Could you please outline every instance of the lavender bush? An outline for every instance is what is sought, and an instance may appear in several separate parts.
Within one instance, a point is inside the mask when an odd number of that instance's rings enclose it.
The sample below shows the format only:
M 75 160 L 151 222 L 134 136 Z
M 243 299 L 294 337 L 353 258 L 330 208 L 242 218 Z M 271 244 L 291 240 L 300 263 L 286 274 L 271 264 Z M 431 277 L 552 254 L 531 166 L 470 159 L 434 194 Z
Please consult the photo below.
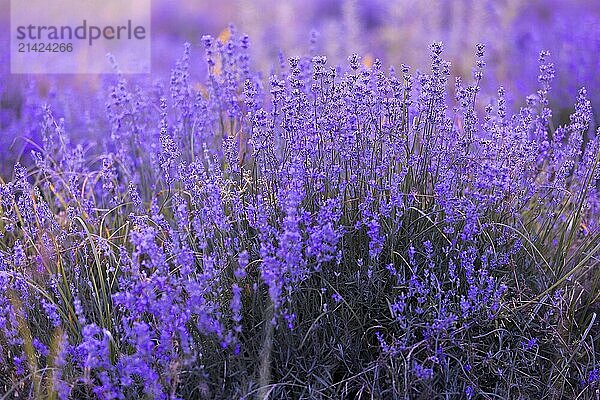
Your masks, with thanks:
M 210 1 L 180 0 L 175 8 L 170 1 L 152 1 L 152 69 L 157 75 L 168 74 L 185 39 L 195 47 L 201 47 L 201 36 L 206 32 L 226 37 L 229 32 L 224 28 L 229 21 L 235 21 L 254 39 L 251 51 L 254 65 L 265 73 L 276 67 L 280 49 L 288 55 L 327 54 L 330 65 L 342 64 L 350 53 L 363 54 L 363 63 L 370 67 L 376 57 L 392 65 L 406 63 L 422 70 L 428 69 L 429 54 L 422 50 L 432 42 L 444 41 L 446 58 L 453 63 L 452 74 L 469 80 L 475 54 L 469 50 L 479 42 L 485 43 L 488 63 L 478 102 L 483 107 L 500 85 L 506 88 L 506 104 L 510 113 L 518 112 L 528 94 L 536 91 L 537 57 L 542 49 L 550 50 L 558 72 L 549 99 L 556 124 L 566 124 L 579 88 L 586 87 L 597 119 L 600 97 L 595 89 L 600 83 L 597 72 L 600 67 L 600 2 L 579 0 L 420 0 L 287 0 L 279 3 L 268 0 L 239 1 L 228 0 Z M 7 53 L 0 56 L 0 146 L 10 149 L 0 153 L 0 175 L 9 176 L 14 163 L 20 156 L 28 157 L 31 147 L 28 142 L 40 143 L 41 138 L 33 127 L 43 104 L 51 104 L 55 113 L 66 118 L 72 143 L 91 143 L 103 137 L 98 129 L 87 129 L 89 119 L 96 121 L 101 117 L 100 101 L 89 93 L 101 93 L 107 89 L 100 78 L 87 76 L 63 77 L 9 75 L 8 68 L 10 64 Z M 192 86 L 204 82 L 207 67 L 200 56 L 189 59 Z M 9 48 L 9 6 L 0 7 L 0 43 Z
M 282 59 L 269 78 L 251 69 L 249 39 L 232 30 L 228 38 L 203 37 L 208 77 L 201 85 L 190 78 L 190 59 L 197 56 L 187 44 L 167 83 L 117 77 L 102 99 L 89 102 L 105 105 L 106 117 L 89 113 L 58 117 L 51 106 L 33 109 L 26 125 L 41 138 L 28 163 L 16 163 L 12 177 L 0 184 L 0 392 L 4 398 L 92 399 L 295 398 L 436 398 L 592 399 L 600 390 L 599 286 L 600 282 L 600 146 L 587 90 L 582 87 L 567 123 L 557 126 L 548 102 L 555 73 L 549 53 L 540 54 L 538 88 L 514 114 L 506 105 L 507 91 L 501 87 L 486 106 L 478 98 L 486 70 L 483 44 L 473 49 L 476 61 L 471 79 L 452 79 L 439 42 L 430 46 L 431 67 L 427 74 L 405 66 L 384 68 L 382 61 L 367 62 L 352 54 L 344 66 L 329 65 L 325 56 Z M 102 146 L 89 147 L 71 143 L 70 127 L 98 132 Z

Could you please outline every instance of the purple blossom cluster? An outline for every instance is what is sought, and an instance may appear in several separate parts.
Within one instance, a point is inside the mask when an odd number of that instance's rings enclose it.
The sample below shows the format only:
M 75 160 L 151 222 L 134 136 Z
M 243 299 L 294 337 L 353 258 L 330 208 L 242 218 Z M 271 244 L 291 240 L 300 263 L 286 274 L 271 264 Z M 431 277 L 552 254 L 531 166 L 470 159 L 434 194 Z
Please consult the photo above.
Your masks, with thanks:
M 201 85 L 191 79 L 190 60 L 198 56 L 187 43 L 167 82 L 147 82 L 118 75 L 101 100 L 106 117 L 57 115 L 51 106 L 34 111 L 29 128 L 41 136 L 41 146 L 32 151 L 30 164 L 15 164 L 12 178 L 0 184 L 0 391 L 21 397 L 124 399 L 241 398 L 268 391 L 277 398 L 416 398 L 572 398 L 591 395 L 598 386 L 598 307 L 600 236 L 600 140 L 587 90 L 582 88 L 567 123 L 556 125 L 549 98 L 556 71 L 550 55 L 543 51 L 538 60 L 539 77 L 536 90 L 514 114 L 506 105 L 507 91 L 501 86 L 482 108 L 480 99 L 486 71 L 485 45 L 476 45 L 472 78 L 453 78 L 440 42 L 430 47 L 431 67 L 426 71 L 392 67 L 352 54 L 345 65 L 330 65 L 324 56 L 281 58 L 267 77 L 252 69 L 249 39 L 231 27 L 227 38 L 202 37 L 208 75 Z M 92 148 L 72 144 L 68 127 L 84 118 L 106 138 Z
M 596 71 L 600 65 L 600 45 L 598 27 L 600 23 L 600 8 L 596 2 L 576 0 L 509 0 L 501 1 L 443 0 L 419 2 L 409 1 L 357 0 L 294 0 L 275 4 L 270 0 L 259 0 L 242 4 L 229 0 L 205 3 L 183 0 L 175 7 L 168 1 L 152 1 L 152 70 L 162 74 L 168 73 L 173 59 L 179 56 L 181 43 L 186 40 L 192 43 L 192 48 L 202 47 L 202 35 L 207 32 L 226 38 L 230 33 L 225 27 L 228 21 L 235 21 L 256 40 L 251 49 L 254 64 L 266 72 L 278 67 L 277 55 L 281 48 L 288 54 L 328 54 L 331 64 L 338 65 L 352 52 L 364 54 L 364 64 L 372 65 L 376 57 L 394 65 L 404 62 L 425 70 L 429 61 L 427 52 L 421 50 L 431 42 L 441 41 L 445 42 L 445 57 L 453 63 L 453 74 L 468 80 L 474 63 L 475 52 L 464 51 L 479 42 L 486 42 L 489 62 L 482 85 L 486 89 L 478 101 L 484 106 L 498 86 L 503 85 L 507 90 L 506 104 L 511 111 L 518 111 L 527 95 L 536 90 L 537 56 L 542 49 L 550 50 L 559 73 L 549 99 L 557 116 L 562 124 L 569 116 L 571 104 L 581 86 L 590 88 L 590 100 L 597 111 L 600 99 L 593 89 L 600 83 Z M 95 106 L 99 99 L 89 93 L 101 93 L 106 81 L 101 77 L 70 78 L 39 75 L 34 77 L 8 74 L 8 53 L 0 56 L 0 126 L 3 130 L 0 145 L 11 150 L 0 153 L 0 172 L 6 176 L 19 156 L 28 157 L 29 150 L 42 141 L 35 124 L 43 104 L 52 104 L 54 110 L 68 117 L 70 137 L 74 142 L 100 141 L 102 137 L 95 125 L 104 110 Z M 193 83 L 203 82 L 208 67 L 201 57 L 191 57 L 189 77 Z M 3 34 L 0 40 L 8 48 L 9 11 L 7 7 L 4 13 L 0 13 Z

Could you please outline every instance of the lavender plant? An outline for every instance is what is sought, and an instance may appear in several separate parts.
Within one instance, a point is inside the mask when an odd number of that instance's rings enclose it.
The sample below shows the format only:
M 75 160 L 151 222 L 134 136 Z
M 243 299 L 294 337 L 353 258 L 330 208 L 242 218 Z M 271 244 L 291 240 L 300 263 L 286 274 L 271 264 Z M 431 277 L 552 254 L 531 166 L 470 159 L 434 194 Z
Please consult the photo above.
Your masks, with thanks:
M 502 86 L 489 104 L 480 109 L 478 96 L 486 70 L 484 45 L 476 46 L 473 79 L 450 82 L 451 70 L 440 43 L 432 44 L 429 72 L 366 63 L 353 54 L 345 66 L 329 66 L 325 56 L 289 58 L 267 78 L 251 69 L 248 38 L 231 27 L 228 39 L 202 38 L 209 77 L 200 86 L 190 78 L 191 46 L 186 44 L 168 82 L 151 84 L 118 76 L 105 95 L 106 118 L 92 121 L 107 139 L 99 148 L 70 145 L 67 119 L 57 117 L 51 106 L 36 111 L 41 144 L 28 165 L 16 164 L 12 178 L 0 184 L 0 389 L 4 397 L 65 399 L 194 398 L 591 398 L 599 391 L 598 325 L 600 226 L 600 150 L 587 91 L 581 88 L 568 124 L 555 126 L 548 99 L 555 72 L 547 52 L 540 55 L 538 89 L 517 113 L 510 113 Z

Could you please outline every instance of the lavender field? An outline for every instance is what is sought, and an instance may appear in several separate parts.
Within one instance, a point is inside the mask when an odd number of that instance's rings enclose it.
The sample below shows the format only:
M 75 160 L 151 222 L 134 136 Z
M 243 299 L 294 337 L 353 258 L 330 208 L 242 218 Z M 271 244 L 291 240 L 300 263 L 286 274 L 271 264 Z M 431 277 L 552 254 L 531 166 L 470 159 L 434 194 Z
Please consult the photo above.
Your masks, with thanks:
M 11 74 L 7 4 L 0 16 L 3 52 L 0 58 L 0 399 L 583 399 L 600 400 L 600 3 L 585 1 L 356 0 L 152 2 L 152 73 L 124 75 L 113 58 L 114 74 Z

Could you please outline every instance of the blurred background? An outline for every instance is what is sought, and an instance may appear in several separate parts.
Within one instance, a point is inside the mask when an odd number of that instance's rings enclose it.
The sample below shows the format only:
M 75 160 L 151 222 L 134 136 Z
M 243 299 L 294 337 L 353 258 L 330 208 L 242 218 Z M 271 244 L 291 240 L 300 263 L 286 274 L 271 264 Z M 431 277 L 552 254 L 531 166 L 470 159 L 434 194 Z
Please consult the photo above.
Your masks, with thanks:
M 278 64 L 280 51 L 285 57 L 320 54 L 327 55 L 329 64 L 345 63 L 349 54 L 356 52 L 366 61 L 380 58 L 385 66 L 398 66 L 403 62 L 415 69 L 428 70 L 430 44 L 435 41 L 444 42 L 444 57 L 452 62 L 452 74 L 471 80 L 476 42 L 486 43 L 486 66 L 483 95 L 493 96 L 500 84 L 505 87 L 513 108 L 523 104 L 524 97 L 537 89 L 538 57 L 541 50 L 549 50 L 557 71 L 551 99 L 557 118 L 572 110 L 579 86 L 586 86 L 596 112 L 600 104 L 600 1 L 589 0 L 275 0 L 153 0 L 152 5 L 152 75 L 131 77 L 131 79 L 150 82 L 161 79 L 167 80 L 177 58 L 182 54 L 184 41 L 192 44 L 192 79 L 202 82 L 206 75 L 201 37 L 206 34 L 220 36 L 231 22 L 239 32 L 249 34 L 251 43 L 252 65 L 267 77 L 272 67 Z M 38 142 L 35 120 L 43 103 L 52 104 L 56 116 L 64 116 L 80 141 L 93 140 L 98 131 L 86 133 L 81 127 L 87 121 L 101 115 L 105 96 L 102 86 L 115 77 L 83 75 L 10 75 L 9 21 L 9 0 L 0 0 L 2 6 L 1 25 L 3 50 L 0 54 L 0 158 L 5 166 L 22 154 L 29 141 Z

